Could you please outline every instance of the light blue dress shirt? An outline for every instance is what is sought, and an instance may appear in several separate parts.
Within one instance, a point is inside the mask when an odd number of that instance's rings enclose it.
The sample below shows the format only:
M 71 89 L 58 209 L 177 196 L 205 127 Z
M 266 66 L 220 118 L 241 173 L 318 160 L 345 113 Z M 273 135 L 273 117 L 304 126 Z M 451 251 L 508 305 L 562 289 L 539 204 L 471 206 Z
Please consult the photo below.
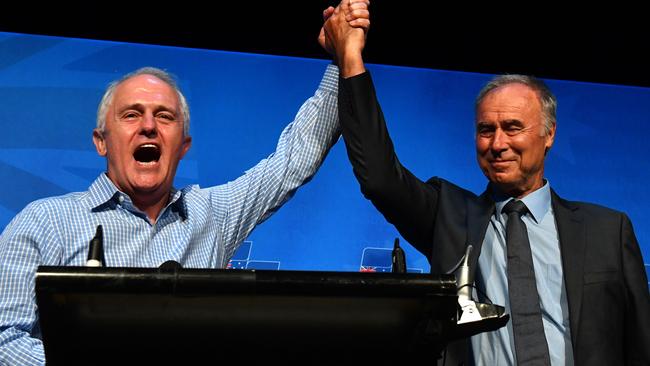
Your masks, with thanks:
M 169 204 L 163 209 L 155 223 L 151 224 L 146 215 L 134 206 L 129 196 L 119 191 L 105 174 L 101 174 L 87 191 L 39 200 L 30 204 L 12 220 L 0 237 L 0 365 L 44 365 L 44 354 L 40 334 L 34 287 L 35 272 L 39 265 L 84 266 L 86 261 L 89 241 L 94 235 L 97 225 L 103 225 L 105 258 L 106 265 L 112 267 L 156 267 L 168 260 L 176 260 L 185 267 L 202 268 L 223 268 L 238 247 L 257 225 L 269 217 L 289 199 L 300 186 L 311 179 L 340 135 L 337 104 L 338 80 L 338 68 L 330 64 L 316 93 L 304 103 L 293 121 L 282 132 L 275 152 L 237 179 L 219 186 L 204 188 L 195 185 L 172 191 Z
M 570 331 L 568 305 L 563 273 L 558 234 L 551 202 L 550 184 L 546 181 L 543 187 L 529 194 L 522 199 L 529 211 L 522 219 L 526 225 L 531 247 L 537 287 L 541 304 L 542 318 L 552 366 L 574 365 Z M 477 294 L 482 303 L 486 301 L 481 291 L 495 304 L 504 305 L 508 314 L 510 310 L 508 294 L 506 232 L 507 215 L 502 213 L 502 209 L 511 198 L 505 197 L 495 197 L 496 209 L 490 220 L 480 253 L 475 283 L 479 290 Z M 492 332 L 482 333 L 471 338 L 473 354 L 476 365 L 516 365 L 515 360 L 513 332 L 510 321 L 507 326 Z

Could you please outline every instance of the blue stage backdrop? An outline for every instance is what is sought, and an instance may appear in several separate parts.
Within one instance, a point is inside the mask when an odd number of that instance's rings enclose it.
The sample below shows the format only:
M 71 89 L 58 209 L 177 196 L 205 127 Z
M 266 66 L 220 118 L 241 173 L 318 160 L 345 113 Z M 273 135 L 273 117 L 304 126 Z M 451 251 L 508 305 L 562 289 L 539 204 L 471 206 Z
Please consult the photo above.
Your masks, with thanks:
M 161 67 L 177 75 L 191 105 L 193 146 L 179 167 L 176 186 L 197 183 L 204 187 L 231 181 L 273 151 L 279 134 L 305 99 L 315 91 L 328 60 L 296 58 L 16 34 L 0 33 L 0 214 L 0 230 L 31 200 L 85 189 L 105 168 L 105 161 L 96 154 L 91 139 L 97 104 L 107 83 L 125 73 L 146 65 Z M 596 202 L 628 213 L 634 224 L 646 263 L 650 261 L 650 143 L 650 89 L 565 81 L 547 80 L 559 99 L 557 141 L 548 158 L 546 175 L 555 189 L 566 198 Z M 287 205 L 254 231 L 233 259 L 229 267 L 295 270 L 390 271 L 390 249 L 398 234 L 360 193 L 341 141 L 332 150 L 318 174 Z M 437 174 L 479 194 L 487 184 L 475 161 L 473 134 L 473 102 L 477 91 L 492 75 L 376 65 L 370 67 L 400 160 L 423 180 Z M 410 271 L 429 272 L 429 266 L 425 258 L 403 241 Z

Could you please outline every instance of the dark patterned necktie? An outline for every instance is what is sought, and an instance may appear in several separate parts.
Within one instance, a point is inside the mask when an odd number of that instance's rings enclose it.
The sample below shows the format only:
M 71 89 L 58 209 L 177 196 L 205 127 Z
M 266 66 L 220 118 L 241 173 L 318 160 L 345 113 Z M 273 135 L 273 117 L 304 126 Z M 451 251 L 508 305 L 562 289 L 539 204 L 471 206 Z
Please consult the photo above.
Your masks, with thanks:
M 526 227 L 521 218 L 528 210 L 524 203 L 518 200 L 512 200 L 504 206 L 503 210 L 508 216 L 506 231 L 507 255 L 508 260 L 507 265 L 508 285 L 515 349 L 517 364 L 521 366 L 538 365 L 550 366 L 550 360 L 547 341 L 544 332 L 539 297 L 536 285 L 532 255 Z

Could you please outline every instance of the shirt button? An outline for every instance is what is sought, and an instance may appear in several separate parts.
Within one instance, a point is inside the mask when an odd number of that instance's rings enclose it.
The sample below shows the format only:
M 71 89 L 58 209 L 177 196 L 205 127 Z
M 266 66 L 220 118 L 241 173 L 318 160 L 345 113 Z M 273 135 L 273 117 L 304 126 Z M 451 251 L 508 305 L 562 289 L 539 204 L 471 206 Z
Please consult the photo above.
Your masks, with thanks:
M 119 196 L 118 200 L 119 200 L 120 203 L 123 203 L 124 201 L 124 197 L 123 196 Z

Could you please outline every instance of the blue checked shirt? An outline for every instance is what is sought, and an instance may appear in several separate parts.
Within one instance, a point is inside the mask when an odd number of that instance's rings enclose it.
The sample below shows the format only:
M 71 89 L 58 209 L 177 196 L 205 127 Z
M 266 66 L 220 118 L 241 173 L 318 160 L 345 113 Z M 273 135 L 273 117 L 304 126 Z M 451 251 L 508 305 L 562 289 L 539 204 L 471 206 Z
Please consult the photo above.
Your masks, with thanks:
M 156 223 L 151 224 L 144 213 L 137 209 L 127 195 L 119 191 L 105 174 L 101 174 L 86 192 L 80 192 L 39 200 L 30 204 L 12 220 L 0 237 L 0 365 L 44 365 L 44 353 L 40 335 L 34 287 L 35 272 L 39 265 L 85 266 L 89 242 L 99 224 L 103 226 L 106 265 L 112 267 L 156 267 L 168 260 L 176 260 L 185 267 L 204 268 L 223 268 L 238 247 L 257 225 L 269 217 L 293 195 L 297 189 L 314 175 L 340 134 L 337 107 L 338 69 L 330 64 L 315 95 L 305 102 L 292 122 L 282 132 L 275 152 L 234 181 L 219 186 L 204 188 L 195 185 L 172 191 L 169 204 L 162 210 Z

